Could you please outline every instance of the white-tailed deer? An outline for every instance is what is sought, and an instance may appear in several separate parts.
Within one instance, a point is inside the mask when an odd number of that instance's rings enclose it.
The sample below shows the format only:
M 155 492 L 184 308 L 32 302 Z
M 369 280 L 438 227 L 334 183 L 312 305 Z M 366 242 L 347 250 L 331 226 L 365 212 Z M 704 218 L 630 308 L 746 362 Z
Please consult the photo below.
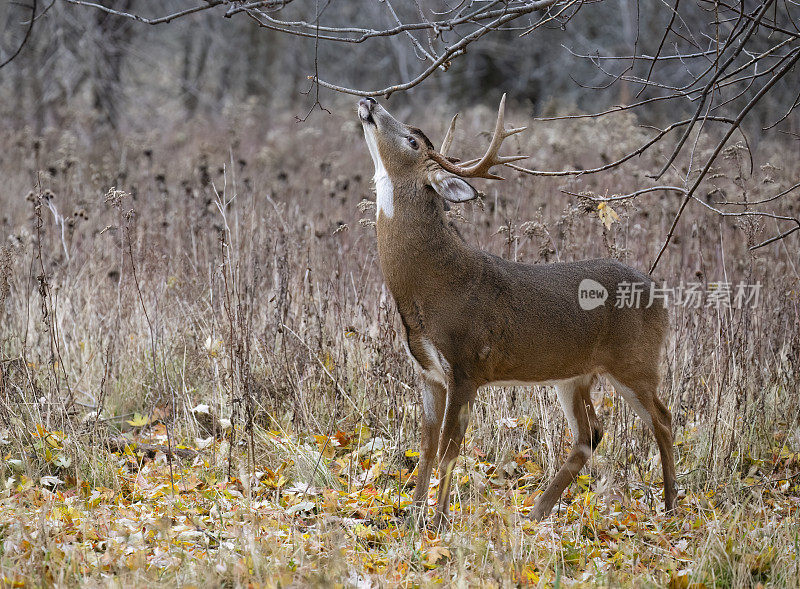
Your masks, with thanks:
M 500 179 L 490 169 L 526 157 L 497 155 L 503 139 L 524 129 L 504 129 L 504 96 L 491 143 L 483 158 L 461 163 L 445 155 L 452 139 L 452 123 L 439 153 L 421 130 L 399 122 L 370 97 L 359 100 L 358 111 L 374 166 L 377 197 L 377 237 L 380 265 L 405 327 L 408 349 L 424 376 L 420 464 L 414 499 L 424 515 L 431 472 L 438 452 L 441 478 L 434 525 L 447 522 L 452 469 L 459 452 L 477 390 L 484 385 L 554 384 L 574 438 L 569 457 L 534 506 L 533 515 L 537 520 L 547 516 L 565 489 L 577 476 L 602 438 L 603 432 L 589 394 L 597 375 L 605 375 L 655 435 L 663 468 L 664 496 L 667 510 L 673 509 L 676 496 L 671 413 L 658 397 L 661 358 L 668 329 L 668 316 L 663 304 L 616 308 L 613 299 L 604 305 L 602 300 L 583 301 L 580 295 L 617 292 L 618 285 L 639 283 L 647 295 L 652 282 L 646 275 L 615 261 L 602 259 L 565 263 L 529 265 L 506 260 L 467 245 L 445 216 L 445 202 L 468 202 L 478 194 L 463 178 Z

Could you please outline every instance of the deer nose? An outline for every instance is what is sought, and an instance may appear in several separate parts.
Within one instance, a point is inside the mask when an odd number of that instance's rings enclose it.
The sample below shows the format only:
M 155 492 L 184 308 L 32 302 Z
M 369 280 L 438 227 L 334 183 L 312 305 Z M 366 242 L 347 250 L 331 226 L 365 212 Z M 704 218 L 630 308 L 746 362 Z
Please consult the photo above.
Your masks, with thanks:
M 367 108 L 367 109 L 371 109 L 377 102 L 374 98 L 370 97 L 364 97 L 359 100 L 359 106 L 363 106 Z

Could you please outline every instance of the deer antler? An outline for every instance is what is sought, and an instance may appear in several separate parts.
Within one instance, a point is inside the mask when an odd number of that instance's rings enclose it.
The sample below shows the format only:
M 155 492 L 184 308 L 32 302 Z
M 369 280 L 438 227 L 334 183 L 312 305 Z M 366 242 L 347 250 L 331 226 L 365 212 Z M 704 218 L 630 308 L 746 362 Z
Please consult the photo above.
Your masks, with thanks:
M 459 113 L 456 113 L 453 117 L 451 121 L 448 129 L 442 142 L 439 152 L 442 156 L 447 157 L 447 153 L 451 145 L 454 136 L 455 128 Z
M 455 116 L 442 144 L 442 154 L 431 150 L 430 157 L 447 171 L 462 177 L 493 179 L 502 179 L 502 177 L 490 172 L 492 166 L 506 164 L 528 158 L 524 155 L 508 156 L 499 156 L 498 152 L 504 139 L 510 136 L 524 131 L 526 127 L 508 129 L 504 128 L 504 112 L 506 95 L 504 94 L 501 99 L 498 111 L 497 121 L 491 142 L 483 157 L 458 164 L 452 162 L 446 155 L 452 140 L 453 131 L 455 124 Z

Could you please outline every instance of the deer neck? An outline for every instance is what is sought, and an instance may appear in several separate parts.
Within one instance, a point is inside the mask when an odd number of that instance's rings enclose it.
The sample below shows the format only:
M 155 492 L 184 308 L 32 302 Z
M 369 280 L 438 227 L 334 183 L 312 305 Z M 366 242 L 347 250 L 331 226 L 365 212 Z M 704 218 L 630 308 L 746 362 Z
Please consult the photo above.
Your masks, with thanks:
M 391 179 L 391 194 L 378 194 L 379 204 L 383 200 L 384 207 L 378 207 L 376 227 L 379 259 L 386 283 L 401 307 L 403 298 L 416 296 L 429 284 L 436 284 L 437 280 L 464 269 L 469 262 L 471 249 L 465 243 L 456 229 L 446 218 L 443 201 L 431 187 L 413 179 L 403 180 Z M 390 215 L 385 204 L 391 202 Z M 376 191 L 381 189 L 376 176 Z M 420 280 L 420 276 L 425 276 L 425 281 Z

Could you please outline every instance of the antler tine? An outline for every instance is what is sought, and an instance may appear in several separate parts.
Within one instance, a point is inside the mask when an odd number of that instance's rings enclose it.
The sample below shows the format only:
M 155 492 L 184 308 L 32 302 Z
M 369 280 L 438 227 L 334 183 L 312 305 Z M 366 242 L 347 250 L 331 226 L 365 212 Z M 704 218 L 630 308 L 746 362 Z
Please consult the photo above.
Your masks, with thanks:
M 526 127 L 506 129 L 504 125 L 504 114 L 506 94 L 503 94 L 500 103 L 494 132 L 489 146 L 483 157 L 460 164 L 454 164 L 446 159 L 446 150 L 439 154 L 432 154 L 433 159 L 448 171 L 463 177 L 477 177 L 489 179 L 501 179 L 503 178 L 489 171 L 493 166 L 505 164 L 528 158 L 524 155 L 508 156 L 499 156 L 498 152 L 504 139 L 510 136 L 524 131 Z M 443 150 L 449 147 L 452 140 L 451 132 L 455 123 L 455 116 L 443 143 Z
M 460 113 L 456 113 L 453 117 L 451 121 L 442 143 L 439 153 L 446 157 L 453 140 L 455 129 L 456 122 Z

